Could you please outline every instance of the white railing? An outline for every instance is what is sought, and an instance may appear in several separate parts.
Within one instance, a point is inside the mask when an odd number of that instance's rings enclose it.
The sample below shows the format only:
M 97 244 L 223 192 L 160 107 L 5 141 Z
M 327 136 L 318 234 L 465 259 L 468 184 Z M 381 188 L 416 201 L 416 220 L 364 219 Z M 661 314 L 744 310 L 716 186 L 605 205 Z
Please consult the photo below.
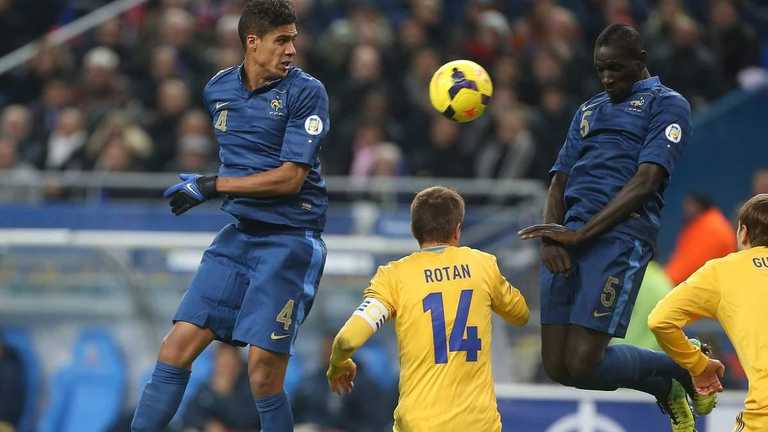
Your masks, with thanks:
M 442 185 L 452 187 L 466 196 L 475 196 L 501 198 L 507 197 L 518 198 L 539 198 L 545 195 L 546 189 L 542 182 L 536 180 L 518 179 L 467 179 L 411 177 L 375 177 L 365 178 L 338 176 L 328 176 L 324 178 L 330 193 L 368 193 L 373 194 L 414 193 L 433 185 Z M 14 176 L 12 171 L 0 171 L 0 187 L 34 189 L 54 184 L 61 187 L 81 189 L 87 191 L 98 190 L 106 188 L 140 190 L 161 190 L 179 181 L 175 173 L 63 171 L 43 171 L 31 176 Z
M 0 58 L 0 75 L 5 73 L 26 62 L 35 56 L 43 43 L 54 45 L 58 45 L 65 42 L 134 7 L 146 2 L 148 0 L 116 0 L 50 33 L 43 36 L 38 40 L 29 43 Z

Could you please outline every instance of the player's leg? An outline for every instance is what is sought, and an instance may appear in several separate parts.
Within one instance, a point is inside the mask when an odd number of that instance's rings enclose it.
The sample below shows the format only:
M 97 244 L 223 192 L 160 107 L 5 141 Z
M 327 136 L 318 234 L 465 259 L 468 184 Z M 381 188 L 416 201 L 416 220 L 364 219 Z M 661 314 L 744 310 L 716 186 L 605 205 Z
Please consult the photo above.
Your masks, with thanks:
M 575 325 L 570 328 L 566 349 L 568 353 L 566 364 L 574 386 L 586 389 L 611 391 L 620 388 L 630 388 L 651 394 L 659 400 L 664 400 L 670 391 L 671 379 L 675 378 L 682 379 L 685 371 L 673 362 L 666 354 L 626 344 L 609 345 L 612 335 Z
M 246 274 L 235 258 L 242 250 L 238 240 L 239 234 L 233 224 L 222 229 L 205 253 L 198 269 L 173 318 L 174 326 L 163 341 L 155 369 L 139 401 L 132 425 L 132 431 L 158 431 L 164 429 L 177 410 L 190 376 L 190 368 L 193 361 L 214 338 L 226 341 L 230 340 L 235 321 L 236 308 L 244 295 L 247 284 Z
M 263 432 L 288 432 L 293 430 L 293 417 L 290 404 L 284 391 L 283 386 L 289 355 L 284 353 L 271 352 L 252 345 L 249 352 L 248 365 L 249 379 L 252 393 L 260 418 Z
M 299 327 L 310 312 L 325 262 L 326 249 L 317 232 L 303 231 L 254 232 L 248 236 L 253 262 L 249 286 L 242 302 L 240 312 L 233 334 L 233 339 L 250 345 L 249 360 L 249 372 L 251 388 L 260 417 L 263 432 L 287 432 L 293 430 L 291 408 L 283 389 L 283 384 L 287 363 L 297 336 Z
M 626 332 L 633 307 L 646 267 L 652 256 L 651 247 L 640 240 L 621 237 L 606 237 L 600 239 L 579 257 L 581 289 L 575 299 L 571 318 L 572 326 L 568 336 L 567 349 L 569 353 L 566 364 L 574 386 L 581 388 L 597 390 L 613 390 L 619 388 L 631 388 L 652 394 L 673 418 L 673 430 L 693 430 L 693 416 L 680 383 L 691 382 L 688 373 L 665 354 L 629 345 L 607 345 L 612 337 L 623 337 Z
M 138 403 L 130 429 L 135 432 L 156 431 L 162 430 L 170 421 L 176 412 L 187 385 L 191 372 L 190 368 L 193 361 L 214 338 L 213 332 L 209 329 L 201 328 L 187 322 L 176 322 L 161 344 L 160 353 L 150 380 L 146 385 Z
M 543 368 L 549 378 L 554 381 L 564 385 L 570 385 L 570 376 L 566 364 L 566 360 L 567 354 L 566 345 L 569 327 L 568 325 L 542 324 L 541 329 L 541 351 Z
M 578 279 L 575 275 L 579 272 L 574 268 L 570 274 L 556 274 L 541 266 L 540 273 L 541 337 L 541 352 L 543 369 L 549 378 L 556 382 L 566 385 L 570 382 L 565 360 L 568 354 L 566 350 L 566 342 L 570 325 L 570 316 L 574 293 L 578 288 Z

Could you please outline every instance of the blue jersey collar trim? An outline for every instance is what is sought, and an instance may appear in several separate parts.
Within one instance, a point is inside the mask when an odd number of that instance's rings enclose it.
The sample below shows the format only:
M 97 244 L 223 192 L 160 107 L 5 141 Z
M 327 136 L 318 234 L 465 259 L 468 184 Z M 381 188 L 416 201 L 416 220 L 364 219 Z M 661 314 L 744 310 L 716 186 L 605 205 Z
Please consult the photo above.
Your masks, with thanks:
M 633 84 L 632 91 L 634 93 L 640 91 L 647 90 L 661 84 L 658 76 L 653 76 L 648 78 L 638 81 Z

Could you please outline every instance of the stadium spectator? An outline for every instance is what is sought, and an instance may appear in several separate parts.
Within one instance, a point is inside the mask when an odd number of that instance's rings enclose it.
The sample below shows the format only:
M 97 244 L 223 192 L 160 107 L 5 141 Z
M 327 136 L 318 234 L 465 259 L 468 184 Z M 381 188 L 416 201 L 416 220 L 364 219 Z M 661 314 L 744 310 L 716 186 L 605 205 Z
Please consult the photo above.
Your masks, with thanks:
M 720 94 L 720 81 L 714 55 L 700 40 L 700 31 L 697 24 L 690 18 L 684 15 L 678 15 L 671 24 L 670 43 L 663 43 L 655 50 L 649 61 L 649 68 L 656 74 L 663 77 L 670 87 L 675 88 L 689 100 L 695 108 L 701 108 Z M 678 66 L 685 63 L 685 67 Z
M 260 423 L 258 413 L 253 407 L 254 402 L 249 388 L 245 362 L 238 348 L 219 342 L 216 347 L 212 377 L 202 385 L 198 391 L 192 398 L 183 415 L 183 431 L 188 432 L 256 432 L 260 430 Z
M 527 127 L 524 114 L 518 110 L 508 110 L 498 114 L 495 118 L 495 136 L 483 145 L 475 160 L 475 176 L 481 178 L 505 179 L 526 177 L 531 167 L 534 155 L 536 144 L 531 133 Z
M 719 60 L 721 72 L 727 86 L 734 87 L 738 85 L 738 75 L 745 68 L 759 64 L 759 46 L 755 32 L 748 23 L 740 19 L 737 7 L 732 0 L 712 0 L 710 4 L 710 20 L 712 28 L 711 37 L 711 44 Z
M 0 135 L 0 170 L 5 181 L 14 184 L 10 187 L 6 186 L 0 189 L 0 202 L 27 202 L 36 200 L 38 197 L 37 190 L 34 186 L 37 175 L 35 168 L 31 165 L 20 159 L 18 151 L 18 144 L 12 137 Z
M 417 175 L 433 177 L 459 178 L 471 176 L 473 167 L 473 159 L 468 155 L 463 154 L 460 150 L 461 130 L 458 124 L 440 115 L 433 114 L 428 127 L 428 150 L 418 155 L 415 163 Z
M 128 79 L 119 72 L 120 59 L 116 53 L 107 47 L 97 47 L 88 51 L 83 60 L 83 69 L 80 100 L 86 119 L 86 125 L 91 129 L 111 112 L 125 107 L 129 100 Z
M 71 107 L 63 110 L 56 120 L 55 126 L 51 134 L 46 140 L 41 161 L 41 167 L 48 170 L 83 170 L 87 164 L 85 146 L 88 136 L 82 110 Z
M 674 250 L 664 269 L 674 285 L 679 284 L 709 260 L 724 256 L 736 250 L 736 237 L 735 232 L 729 221 L 718 208 L 716 208 L 708 197 L 695 193 L 690 193 L 684 198 L 683 207 L 684 226 L 678 237 Z
M 191 108 L 190 99 L 190 90 L 187 84 L 180 79 L 170 78 L 161 82 L 156 94 L 156 109 L 146 122 L 146 128 L 154 144 L 154 152 L 150 161 L 150 166 L 157 171 L 169 163 L 175 156 L 175 146 L 178 129 L 185 112 Z
M 0 115 L 0 135 L 4 136 L 14 141 L 18 150 L 24 158 L 33 163 L 39 161 L 42 150 L 39 141 L 36 141 L 33 136 L 32 119 L 32 113 L 25 105 L 17 104 L 5 106 Z
M 752 195 L 768 193 L 768 168 L 763 168 L 755 171 L 753 175 L 752 184 Z
M 208 136 L 202 135 L 188 135 L 180 138 L 177 144 L 176 156 L 172 161 L 170 165 L 166 166 L 166 171 L 191 172 L 204 172 L 208 173 L 217 171 L 218 167 L 213 161 L 212 155 L 215 144 Z
M 6 345 L 0 336 L 0 430 L 8 430 L 7 427 L 10 426 L 10 431 L 14 431 L 19 425 L 26 399 L 25 367 L 20 355 L 13 347 Z
M 87 153 L 89 160 L 93 161 L 93 169 L 99 171 L 129 171 L 138 170 L 146 161 L 152 153 L 153 145 L 151 138 L 142 128 L 125 114 L 120 112 L 115 112 L 98 125 L 87 145 Z
M 562 131 L 567 129 L 570 123 L 575 103 L 561 87 L 555 86 L 547 86 L 542 89 L 541 96 L 541 104 L 539 110 L 532 115 L 532 123 L 531 127 L 536 145 L 533 157 L 532 166 L 529 172 L 531 178 L 539 179 L 545 182 L 549 181 L 549 171 L 552 161 L 555 160 L 562 144 Z
M 54 77 L 46 81 L 44 87 L 42 96 L 40 100 L 31 105 L 32 118 L 32 122 L 35 126 L 30 135 L 29 139 L 21 139 L 22 144 L 21 147 L 25 159 L 32 162 L 40 161 L 44 150 L 41 145 L 47 136 L 48 132 L 54 129 L 56 123 L 61 113 L 66 107 L 74 105 L 75 101 L 76 91 L 66 77 Z

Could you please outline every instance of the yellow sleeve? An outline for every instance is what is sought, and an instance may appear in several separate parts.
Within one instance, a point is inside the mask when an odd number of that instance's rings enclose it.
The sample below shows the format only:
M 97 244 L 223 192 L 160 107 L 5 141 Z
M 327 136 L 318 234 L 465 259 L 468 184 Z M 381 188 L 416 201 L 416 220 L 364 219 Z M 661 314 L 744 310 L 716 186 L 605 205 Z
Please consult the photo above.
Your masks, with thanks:
M 396 315 L 398 296 L 396 282 L 392 274 L 393 270 L 392 265 L 386 265 L 378 268 L 376 273 L 370 282 L 369 286 L 364 290 L 363 297 L 375 299 L 379 301 L 387 307 L 391 316 Z
M 492 267 L 491 298 L 493 311 L 499 315 L 506 321 L 511 324 L 521 326 L 527 324 L 529 317 L 529 310 L 525 299 L 518 289 L 512 286 L 501 273 L 494 257 Z
M 332 365 L 337 365 L 350 358 L 354 352 L 362 346 L 381 326 L 387 320 L 394 315 L 395 309 L 394 304 L 396 303 L 394 299 L 395 287 L 391 277 L 391 266 L 381 266 L 373 277 L 368 288 L 364 290 L 364 300 L 346 322 L 334 339 L 330 361 Z
M 716 273 L 715 262 L 709 262 L 675 288 L 659 302 L 649 316 L 648 325 L 655 335 L 659 344 L 672 359 L 695 375 L 701 374 L 706 366 L 708 359 L 698 348 L 689 342 L 682 328 L 690 322 L 702 317 L 715 318 L 720 300 L 720 289 Z
M 352 357 L 353 353 L 365 343 L 375 332 L 375 331 L 364 319 L 354 313 L 347 321 L 334 339 L 330 360 L 330 364 L 337 365 Z

